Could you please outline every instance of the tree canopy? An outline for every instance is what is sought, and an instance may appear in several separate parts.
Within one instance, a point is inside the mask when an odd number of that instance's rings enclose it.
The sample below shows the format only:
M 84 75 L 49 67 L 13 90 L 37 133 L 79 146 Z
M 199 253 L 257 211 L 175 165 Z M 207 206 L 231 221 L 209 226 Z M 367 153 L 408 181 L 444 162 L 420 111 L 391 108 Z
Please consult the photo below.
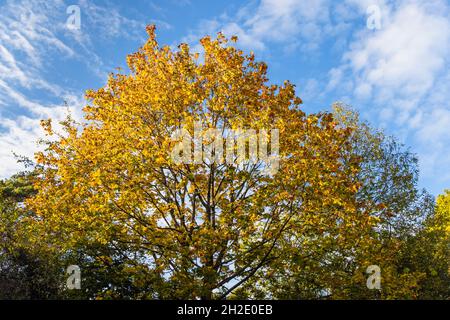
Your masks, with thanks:
M 80 265 L 83 276 L 83 291 L 74 294 L 59 288 L 60 297 L 161 299 L 172 298 L 204 299 L 267 298 L 448 298 L 449 195 L 438 197 L 436 211 L 432 197 L 417 187 L 418 171 L 416 158 L 393 138 L 386 136 L 358 119 L 357 113 L 337 103 L 334 112 L 304 113 L 292 83 L 286 81 L 279 86 L 268 81 L 267 65 L 235 47 L 236 37 L 229 39 L 219 33 L 216 38 L 204 37 L 200 42 L 203 52 L 193 54 L 187 44 L 180 44 L 176 50 L 158 44 L 154 26 L 148 26 L 148 41 L 126 60 L 131 72 L 111 74 L 106 85 L 98 90 L 88 90 L 84 122 L 78 123 L 69 118 L 61 123 L 64 131 L 53 130 L 51 119 L 41 122 L 49 137 L 45 151 L 36 154 L 37 165 L 23 194 L 8 186 L 22 181 L 14 178 L 3 183 L 1 197 L 2 219 L 0 229 L 6 244 L 10 222 L 18 224 L 26 231 L 18 235 L 25 248 L 42 248 L 59 276 L 70 263 Z M 366 269 L 375 264 L 382 270 L 382 289 L 368 290 Z M 277 162 L 268 175 L 266 150 Z M 237 141 L 244 132 L 249 134 L 241 145 Z M 251 155 L 256 140 L 257 146 L 256 158 Z M 424 251 L 428 259 L 418 257 Z M 211 135 L 211 128 L 221 135 Z

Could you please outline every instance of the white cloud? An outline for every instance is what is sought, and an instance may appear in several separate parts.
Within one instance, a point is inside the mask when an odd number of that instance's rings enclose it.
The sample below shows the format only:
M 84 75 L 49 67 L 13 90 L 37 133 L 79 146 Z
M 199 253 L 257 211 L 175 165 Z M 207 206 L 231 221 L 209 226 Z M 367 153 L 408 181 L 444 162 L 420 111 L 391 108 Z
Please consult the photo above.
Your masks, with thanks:
M 372 123 L 379 120 L 407 142 L 415 145 L 414 151 L 418 152 L 423 175 L 442 180 L 442 169 L 450 165 L 450 97 L 449 87 L 450 73 L 450 4 L 445 1 L 404 0 L 380 3 L 382 23 L 380 30 L 371 30 L 364 28 L 355 34 L 349 48 L 343 55 L 341 65 L 332 69 L 329 74 L 328 90 L 353 96 L 353 104 L 369 106 Z M 369 0 L 363 3 L 347 0 L 347 4 L 355 7 L 361 12 L 365 12 L 364 6 L 372 4 Z M 450 175 L 447 174 L 445 183 L 450 184 Z
M 328 93 L 357 107 L 364 106 L 362 113 L 370 116 L 373 123 L 387 127 L 414 147 L 419 153 L 423 174 L 438 180 L 443 178 L 450 187 L 450 174 L 442 174 L 442 170 L 450 165 L 450 91 L 450 4 L 445 0 L 346 0 L 339 2 L 328 0 L 262 0 L 253 1 L 234 12 L 203 21 L 182 41 L 192 43 L 205 34 L 212 34 L 222 30 L 227 36 L 236 35 L 240 38 L 239 44 L 248 49 L 264 51 L 274 46 L 290 52 L 298 50 L 305 54 L 316 53 L 319 48 L 325 52 L 342 52 L 342 60 L 328 71 L 328 83 L 321 82 L 322 77 L 304 79 L 304 96 L 312 98 Z M 96 51 L 98 37 L 108 40 L 114 37 L 140 39 L 145 36 L 143 19 L 129 19 L 114 7 L 102 7 L 88 0 L 77 1 L 82 11 L 82 29 L 76 32 L 65 29 L 67 3 L 61 0 L 55 0 L 50 4 L 40 0 L 7 1 L 0 8 L 0 117 L 0 161 L 0 177 L 14 172 L 14 159 L 10 157 L 10 150 L 29 152 L 34 149 L 31 144 L 39 135 L 38 120 L 42 117 L 63 117 L 65 109 L 54 104 L 47 105 L 27 95 L 27 90 L 31 88 L 44 91 L 59 99 L 69 101 L 75 116 L 81 116 L 80 107 L 83 103 L 80 93 L 47 79 L 43 74 L 49 57 L 56 53 L 68 59 L 78 59 L 102 78 L 114 67 L 103 61 Z M 381 30 L 367 30 L 364 20 L 367 16 L 367 7 L 377 4 L 381 11 Z M 29 114 L 14 118 L 4 114 L 12 103 L 26 110 Z M 171 26 L 161 21 L 153 21 L 167 30 Z
M 66 117 L 68 110 L 77 121 L 82 118 L 81 110 L 85 102 L 79 89 L 64 86 L 61 79 L 51 80 L 47 77 L 48 69 L 56 61 L 67 61 L 85 64 L 88 68 L 102 79 L 106 79 L 107 73 L 113 70 L 113 66 L 107 66 L 96 52 L 98 42 L 120 37 L 128 39 L 137 39 L 145 35 L 145 23 L 125 17 L 115 8 L 108 5 L 104 7 L 95 4 L 90 1 L 82 0 L 77 3 L 81 9 L 81 30 L 69 30 L 66 25 L 67 16 L 66 9 L 71 4 L 61 0 L 48 1 L 40 0 L 26 0 L 16 1 L 8 0 L 0 5 L 0 164 L 0 178 L 11 175 L 21 168 L 17 163 L 12 153 L 31 157 L 37 149 L 36 141 L 44 136 L 39 120 L 51 118 L 56 122 Z M 168 24 L 158 21 L 164 28 L 171 28 Z M 67 106 L 63 105 L 63 101 L 67 101 Z
M 46 138 L 40 124 L 40 119 L 45 119 L 49 118 L 56 119 L 62 119 L 66 117 L 69 111 L 73 118 L 80 118 L 80 105 L 68 104 L 67 108 L 63 106 L 49 106 L 51 107 L 38 106 L 40 110 L 39 116 L 35 117 L 19 116 L 14 119 L 2 118 L 0 122 L 0 153 L 1 164 L 0 169 L 0 177 L 7 177 L 19 170 L 24 169 L 22 165 L 18 163 L 14 155 L 27 157 L 32 160 L 35 153 L 39 148 L 37 142 L 41 139 Z M 59 125 L 55 125 L 56 131 L 61 129 Z
M 220 30 L 229 37 L 236 34 L 239 38 L 239 43 L 247 49 L 260 50 L 267 50 L 267 42 L 282 43 L 289 51 L 297 47 L 303 50 L 315 50 L 326 37 L 335 32 L 331 27 L 329 18 L 330 0 L 313 0 L 309 1 L 287 0 L 262 0 L 257 3 L 253 2 L 239 9 L 237 13 L 231 16 L 226 14 L 216 18 L 203 21 L 199 24 L 198 28 L 183 40 L 189 43 L 198 39 L 206 33 L 213 35 Z
M 356 77 L 355 83 L 359 83 L 356 87 L 359 91 L 359 86 L 364 86 L 363 92 L 369 93 L 373 87 L 376 91 L 377 99 L 386 101 L 398 96 L 400 92 L 402 96 L 408 97 L 413 96 L 419 98 L 426 94 L 433 84 L 437 72 L 445 65 L 447 56 L 450 52 L 450 21 L 446 17 L 426 11 L 426 7 L 418 4 L 409 3 L 395 11 L 390 21 L 386 21 L 383 28 L 374 32 L 369 30 L 362 32 L 354 43 L 352 48 L 344 57 Z
M 293 37 L 299 37 L 306 39 L 315 44 L 320 41 L 321 36 L 323 36 L 322 27 L 324 23 L 328 23 L 329 15 L 329 8 L 328 1 L 321 0 L 311 1 L 281 0 L 265 0 L 260 3 L 255 14 L 250 15 L 248 19 L 243 23 L 247 31 L 252 37 L 263 41 L 270 40 L 278 42 L 284 42 L 299 41 Z

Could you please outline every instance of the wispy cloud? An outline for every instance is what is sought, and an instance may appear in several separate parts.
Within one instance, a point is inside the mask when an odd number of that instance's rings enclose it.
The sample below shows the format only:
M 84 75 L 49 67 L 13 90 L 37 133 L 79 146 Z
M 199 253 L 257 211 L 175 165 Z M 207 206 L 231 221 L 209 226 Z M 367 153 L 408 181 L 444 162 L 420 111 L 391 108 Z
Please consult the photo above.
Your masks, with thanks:
M 306 111 L 323 108 L 333 100 L 342 100 L 351 104 L 375 125 L 384 127 L 413 147 L 413 151 L 418 152 L 423 174 L 434 187 L 450 185 L 450 174 L 443 173 L 450 164 L 450 91 L 450 3 L 446 0 L 345 0 L 341 1 L 323 0 L 258 0 L 216 4 L 212 5 L 217 15 L 211 16 L 208 9 L 202 7 L 203 15 L 194 10 L 195 2 L 190 1 L 162 3 L 148 0 L 139 3 L 144 10 L 110 0 L 88 1 L 7 0 L 0 5 L 0 161 L 0 177 L 14 172 L 15 162 L 11 155 L 12 150 L 29 155 L 35 150 L 33 146 L 41 131 L 38 126 L 39 119 L 63 117 L 67 109 L 63 105 L 63 100 L 68 100 L 72 114 L 81 118 L 82 91 L 93 84 L 104 84 L 107 74 L 124 62 L 124 47 L 134 51 L 145 39 L 145 23 L 156 23 L 166 41 L 195 43 L 206 34 L 213 35 L 219 31 L 240 37 L 239 45 L 248 50 L 254 50 L 272 65 L 270 71 L 299 84 L 299 95 L 304 99 Z M 68 15 L 66 10 L 69 5 L 78 5 L 81 10 L 81 26 L 79 30 L 67 29 L 66 22 Z M 367 9 L 376 5 L 382 15 L 380 29 L 371 30 L 366 27 Z M 161 20 L 171 16 L 178 20 L 182 11 L 198 20 L 188 22 L 171 20 L 171 24 Z
M 441 174 L 442 168 L 450 166 L 450 94 L 448 85 L 450 78 L 450 2 L 443 0 L 428 1 L 424 0 L 347 0 L 340 2 L 325 0 L 304 1 L 286 0 L 260 0 L 243 6 L 232 14 L 228 13 L 203 21 L 184 40 L 191 43 L 206 33 L 212 34 L 221 31 L 228 35 L 238 35 L 242 46 L 248 49 L 264 51 L 283 47 L 285 52 L 293 52 L 304 56 L 320 54 L 327 57 L 322 65 L 331 65 L 323 71 L 302 79 L 303 85 L 299 94 L 307 101 L 321 101 L 325 97 L 350 103 L 375 125 L 384 127 L 408 144 L 414 145 L 414 149 L 419 155 L 423 176 L 428 176 L 430 181 L 441 181 L 450 184 L 450 175 Z M 366 24 L 370 9 L 375 7 L 380 11 L 380 29 L 369 29 Z
M 348 49 L 342 55 L 342 64 L 330 70 L 327 89 L 344 96 L 355 105 L 364 107 L 363 112 L 370 116 L 374 122 L 378 121 L 388 127 L 405 141 L 415 145 L 415 151 L 419 153 L 423 176 L 427 176 L 433 179 L 449 181 L 450 175 L 442 175 L 441 168 L 450 166 L 450 150 L 448 146 L 450 142 L 450 94 L 448 85 L 450 78 L 450 4 L 446 1 L 436 1 L 406 0 L 380 3 L 382 23 L 380 30 L 371 30 L 364 28 L 355 33 Z M 360 3 L 348 1 L 350 5 L 354 5 L 359 9 L 364 10 Z
M 284 45 L 286 49 L 291 50 L 298 48 L 305 50 L 317 49 L 319 44 L 324 41 L 329 34 L 334 32 L 330 21 L 330 1 L 326 0 L 305 1 L 289 0 L 263 0 L 242 6 L 234 15 L 226 14 L 201 22 L 196 30 L 192 31 L 184 40 L 188 42 L 192 42 L 207 33 L 211 34 L 221 31 L 227 36 L 236 35 L 240 38 L 240 44 L 249 49 L 260 50 L 266 50 L 269 42 L 277 43 Z
M 37 149 L 36 141 L 44 136 L 39 124 L 40 119 L 52 118 L 58 121 L 65 117 L 68 111 L 77 119 L 81 119 L 81 109 L 85 103 L 83 97 L 84 85 L 73 86 L 67 83 L 76 83 L 69 75 L 64 78 L 54 76 L 57 65 L 68 63 L 76 65 L 85 65 L 87 70 L 104 81 L 108 73 L 112 71 L 114 66 L 108 61 L 104 60 L 98 50 L 103 42 L 121 38 L 142 41 L 145 30 L 146 19 L 127 18 L 114 6 L 107 3 L 103 5 L 95 4 L 91 1 L 82 0 L 75 3 L 81 8 L 82 26 L 80 30 L 68 29 L 66 23 L 68 16 L 66 11 L 68 6 L 74 4 L 61 0 L 48 1 L 38 0 L 27 0 L 15 1 L 9 0 L 0 5 L 0 162 L 0 177 L 11 175 L 19 168 L 12 152 L 31 157 Z M 164 28 L 170 28 L 169 24 L 158 21 Z

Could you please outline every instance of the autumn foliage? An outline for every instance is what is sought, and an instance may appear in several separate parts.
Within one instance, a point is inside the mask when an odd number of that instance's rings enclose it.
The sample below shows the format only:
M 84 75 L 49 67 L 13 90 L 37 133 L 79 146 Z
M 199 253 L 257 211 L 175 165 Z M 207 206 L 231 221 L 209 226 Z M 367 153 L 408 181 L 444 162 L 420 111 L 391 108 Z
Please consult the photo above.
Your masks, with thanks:
M 128 56 L 129 73 L 111 74 L 104 88 L 86 92 L 89 103 L 84 109 L 85 122 L 77 123 L 69 118 L 63 122 L 63 133 L 53 129 L 51 121 L 42 122 L 49 136 L 45 151 L 36 155 L 38 176 L 33 183 L 37 193 L 27 199 L 27 208 L 31 213 L 24 220 L 28 229 L 30 246 L 46 245 L 47 250 L 64 261 L 79 264 L 86 274 L 90 297 L 98 298 L 311 298 L 413 298 L 419 295 L 419 281 L 427 275 L 419 269 L 399 270 L 398 251 L 406 247 L 400 228 L 388 235 L 387 225 L 406 220 L 413 203 L 417 203 L 416 216 L 425 216 L 423 195 L 415 193 L 406 206 L 390 198 L 379 200 L 378 176 L 370 176 L 371 168 L 384 159 L 389 165 L 398 164 L 383 147 L 384 137 L 375 135 L 342 113 L 305 114 L 292 84 L 287 81 L 280 85 L 271 84 L 267 76 L 267 65 L 234 47 L 235 37 L 229 40 L 221 34 L 214 38 L 206 37 L 201 40 L 202 53 L 192 53 L 187 44 L 182 44 L 175 50 L 157 43 L 154 27 L 148 27 L 148 41 L 135 53 Z M 279 129 L 279 170 L 273 175 L 264 174 L 264 162 L 247 160 L 239 164 L 233 152 L 234 163 L 203 160 L 199 163 L 175 163 L 170 153 L 176 142 L 172 137 L 173 132 L 181 128 L 192 134 L 197 121 L 205 128 L 220 128 L 224 132 L 240 129 L 254 129 L 257 133 Z M 415 176 L 407 166 L 405 171 L 385 172 L 384 178 L 399 190 L 405 186 L 415 191 Z M 366 267 L 376 264 L 382 267 L 384 291 L 369 291 L 366 286 Z M 445 245 L 441 245 L 439 254 L 444 255 Z

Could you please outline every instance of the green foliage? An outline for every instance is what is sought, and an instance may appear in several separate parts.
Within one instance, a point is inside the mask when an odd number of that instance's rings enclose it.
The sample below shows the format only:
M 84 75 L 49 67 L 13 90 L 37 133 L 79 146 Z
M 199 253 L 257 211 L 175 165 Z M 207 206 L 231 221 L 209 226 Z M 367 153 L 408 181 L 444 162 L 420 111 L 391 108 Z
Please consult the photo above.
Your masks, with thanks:
M 27 242 L 27 230 L 23 222 L 33 214 L 24 208 L 24 200 L 36 194 L 32 184 L 36 174 L 33 172 L 24 172 L 0 182 L 0 299 L 54 299 L 59 297 L 59 289 L 61 282 L 61 272 L 56 266 L 54 258 L 39 248 L 31 248 Z

